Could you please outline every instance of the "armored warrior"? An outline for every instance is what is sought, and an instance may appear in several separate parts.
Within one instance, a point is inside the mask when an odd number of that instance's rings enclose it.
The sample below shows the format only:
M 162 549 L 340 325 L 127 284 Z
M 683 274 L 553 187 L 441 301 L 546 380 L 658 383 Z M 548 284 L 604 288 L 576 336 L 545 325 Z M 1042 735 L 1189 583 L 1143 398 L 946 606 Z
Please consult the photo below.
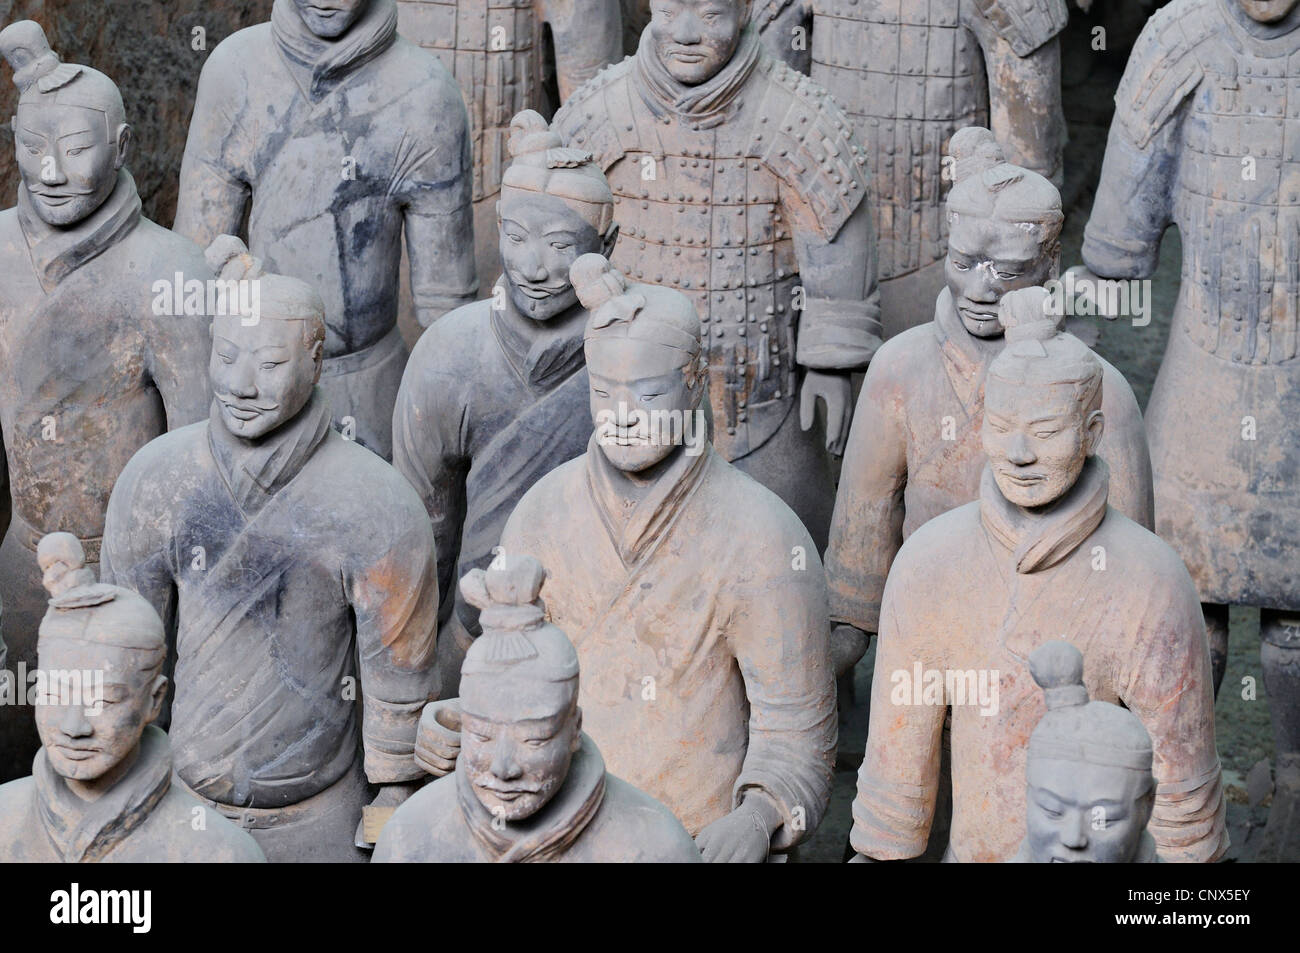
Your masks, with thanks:
M 539 594 L 545 573 L 532 557 L 506 557 L 499 568 L 471 570 L 459 583 L 466 599 L 482 610 L 483 633 L 472 645 L 465 659 L 460 714 L 464 748 L 454 773 L 419 791 L 396 811 L 376 846 L 375 862 L 700 862 L 700 853 L 690 835 L 664 805 L 606 771 L 599 749 L 582 728 L 582 710 L 578 707 L 579 659 L 570 640 L 555 626 L 546 622 Z
M 984 384 L 989 364 L 1005 346 L 998 304 L 1009 291 L 1041 285 L 1055 272 L 1063 217 L 1059 191 L 1038 173 L 1006 163 L 989 130 L 972 126 L 955 134 L 950 148 L 957 182 L 946 200 L 951 238 L 946 258 L 948 286 L 937 296 L 933 322 L 910 329 L 887 342 L 872 361 L 859 401 L 841 476 L 826 562 L 832 621 L 865 633 L 876 632 L 887 571 L 904 540 L 931 518 L 977 498 L 985 459 L 980 443 Z M 1119 371 L 1101 358 L 1106 432 L 1099 451 L 1111 469 L 1111 505 L 1144 527 L 1152 527 L 1151 469 L 1142 417 L 1132 390 Z M 842 666 L 860 656 L 867 646 L 865 636 L 837 628 L 835 638 L 837 659 Z M 1043 309 L 1053 305 L 1047 291 L 1039 287 L 1025 298 Z
M 1146 414 L 1154 476 L 1157 531 L 1176 548 L 1192 575 L 1203 602 L 1218 681 L 1226 664 L 1229 604 L 1261 607 L 1261 659 L 1276 743 L 1276 788 L 1261 858 L 1300 857 L 1300 602 L 1300 358 L 1300 160 L 1293 145 L 1300 129 L 1293 105 L 1300 93 L 1300 4 L 1295 0 L 1176 0 L 1151 17 L 1135 48 L 1119 90 L 1096 203 L 1086 230 L 1080 279 L 1145 279 L 1155 271 L 1162 234 L 1173 223 L 1183 237 L 1182 281 L 1169 340 Z
M 808 0 L 756 0 L 755 18 L 763 30 L 764 42 L 774 54 L 807 73 L 845 106 L 870 157 L 872 200 L 878 235 L 881 304 L 886 338 L 930 319 L 933 300 L 944 284 L 944 259 L 948 236 L 941 160 L 951 136 L 965 125 L 991 126 L 1010 160 L 1061 185 L 1066 134 L 1062 108 L 1058 35 L 1068 19 L 1064 0 Z
M 441 651 L 438 660 L 443 697 L 455 696 L 460 659 L 477 630 L 477 609 L 456 595 L 455 580 L 474 568 L 485 568 L 493 556 L 506 520 L 521 496 L 547 471 L 583 453 L 590 438 L 589 393 L 583 350 L 587 313 L 570 284 L 569 267 L 582 253 L 610 253 L 617 234 L 610 188 L 588 153 L 562 147 L 539 113 L 525 110 L 512 121 L 510 147 L 515 159 L 503 178 L 499 207 L 500 256 L 506 267 L 490 298 L 455 310 L 427 329 L 414 349 L 403 378 L 393 422 L 394 465 L 420 493 L 433 523 L 439 569 Z
M 110 78 L 88 67 L 60 62 L 37 23 L 22 20 L 0 31 L 0 52 L 13 68 L 20 99 L 12 123 L 20 183 L 16 207 L 0 212 L 0 415 L 13 515 L 0 552 L 0 590 L 10 665 L 36 666 L 36 633 L 47 604 L 33 554 L 44 533 L 63 529 L 80 538 L 90 566 L 98 564 L 104 513 L 114 481 L 133 453 L 160 433 L 201 419 L 209 399 L 203 383 L 209 345 L 206 317 L 172 305 L 186 282 L 205 282 L 212 274 L 198 246 L 142 217 L 140 197 L 126 163 L 131 136 L 119 90 Z M 30 709 L 12 708 L 0 721 L 0 780 L 26 774 L 39 743 Z
M 1084 656 L 1070 643 L 1055 641 L 1042 644 L 1029 658 L 1030 672 L 1043 692 L 1046 711 L 1030 735 L 1026 759 L 1027 802 L 1026 837 L 1012 862 L 1038 863 L 1159 863 L 1155 842 L 1147 828 L 1154 803 L 1156 782 L 1152 773 L 1153 751 L 1151 738 L 1139 718 L 1120 706 L 1090 699 L 1084 680 Z
M 1095 452 L 1105 429 L 1102 365 L 1091 351 L 1044 316 L 1031 288 L 1006 294 L 1007 344 L 987 370 L 982 438 L 987 459 L 978 500 L 933 518 L 907 538 L 890 571 L 883 597 L 866 749 L 858 780 L 851 844 L 858 853 L 879 860 L 916 857 L 926 846 L 939 781 L 941 733 L 950 708 L 953 812 L 947 858 L 968 863 L 1010 860 L 1025 837 L 1025 762 L 1027 742 L 1044 706 L 1026 664 L 1032 652 L 1048 640 L 1066 640 L 1082 652 L 1084 683 L 1092 699 L 1124 705 L 1142 721 L 1153 741 L 1156 787 L 1150 831 L 1164 860 L 1213 861 L 1228 847 L 1219 759 L 1216 752 L 1209 653 L 1195 589 L 1179 557 L 1167 544 L 1108 505 L 1109 467 Z
M 176 617 L 175 697 L 170 724 L 178 779 L 205 802 L 249 828 L 271 861 L 345 861 L 365 858 L 353 845 L 371 783 L 382 787 L 370 806 L 376 822 L 409 794 L 421 772 L 411 759 L 420 710 L 435 695 L 433 659 L 438 598 L 432 529 L 417 494 L 389 464 L 331 430 L 327 399 L 317 385 L 323 360 L 325 308 L 319 296 L 300 280 L 265 273 L 237 239 L 225 235 L 207 251 L 222 280 L 259 282 L 261 314 L 216 317 L 213 326 L 210 378 L 214 394 L 209 419 L 146 444 L 125 468 L 109 502 L 103 557 L 104 578 L 137 590 L 166 617 Z
M 624 58 L 620 0 L 398 0 L 400 34 L 439 56 L 457 80 L 469 111 L 472 140 L 474 224 L 477 270 L 481 282 L 497 274 L 501 266 L 497 248 L 496 202 L 508 154 L 511 118 L 525 109 L 551 116 L 559 104 L 547 93 L 553 79 L 561 102 L 602 67 Z M 545 34 L 549 32 L 554 61 L 548 62 Z
M 611 181 L 621 232 L 613 260 L 630 278 L 676 288 L 694 301 L 706 339 L 716 448 L 722 456 L 777 493 L 803 521 L 823 549 L 834 494 L 827 457 L 812 432 L 817 397 L 826 401 L 826 448 L 842 453 L 852 408 L 849 371 L 864 369 L 880 340 L 866 158 L 852 135 L 850 120 L 823 89 L 773 59 L 746 21 L 747 0 L 657 0 L 636 55 L 598 75 L 570 98 L 552 124 L 566 143 L 591 151 Z
M 584 673 L 580 696 L 584 722 L 614 773 L 667 805 L 695 837 L 706 861 L 762 861 L 770 851 L 785 852 L 815 830 L 827 806 L 837 733 L 823 574 L 809 535 L 788 506 L 713 452 L 702 431 L 673 423 L 701 415 L 706 386 L 699 323 L 689 299 L 671 288 L 627 282 L 602 257 L 588 254 L 574 263 L 571 280 L 591 315 L 585 344 L 596 428 L 586 454 L 549 472 L 523 497 L 508 521 L 500 541 L 504 556 L 527 554 L 552 568 L 543 596 L 551 621 L 572 636 Z M 441 701 L 424 712 L 417 758 L 441 772 L 456 760 L 455 742 L 436 730 Z
M 42 743 L 31 776 L 0 786 L 0 862 L 265 862 L 254 838 L 174 784 L 168 736 L 152 723 L 162 708 L 169 680 L 162 674 L 166 653 L 163 624 L 153 607 L 135 592 L 95 582 L 79 540 L 71 533 L 48 534 L 39 541 L 37 556 L 51 599 L 39 631 L 39 672 L 43 681 L 35 715 Z
M 343 433 L 388 459 L 390 455 L 391 417 L 407 353 L 397 327 L 401 251 L 405 239 L 416 316 L 421 327 L 474 297 L 476 286 L 473 255 L 469 124 L 456 83 L 438 59 L 398 36 L 396 0 L 274 0 L 271 21 L 238 32 L 217 45 L 203 67 L 181 170 L 176 229 L 206 247 L 221 234 L 238 235 L 248 212 L 248 245 L 272 271 L 301 279 L 320 292 L 326 306 L 325 364 L 320 382 Z

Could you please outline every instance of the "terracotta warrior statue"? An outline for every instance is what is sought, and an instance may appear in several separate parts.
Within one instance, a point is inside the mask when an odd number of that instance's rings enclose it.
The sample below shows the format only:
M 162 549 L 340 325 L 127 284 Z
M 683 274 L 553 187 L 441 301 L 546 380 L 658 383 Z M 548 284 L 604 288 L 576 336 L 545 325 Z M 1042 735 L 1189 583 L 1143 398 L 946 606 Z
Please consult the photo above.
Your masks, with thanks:
M 562 100 L 604 66 L 622 59 L 623 28 L 619 0 L 435 0 L 398 0 L 400 34 L 439 56 L 458 82 L 469 111 L 472 139 L 474 223 L 477 271 L 481 282 L 498 274 L 502 265 L 497 248 L 497 198 L 508 159 L 511 118 L 523 110 L 536 110 L 549 118 Z
M 1066 131 L 1062 107 L 1058 35 L 1068 20 L 1065 0 L 825 0 L 755 0 L 754 16 L 769 50 L 829 90 L 852 116 L 860 141 L 869 149 L 873 209 L 878 231 L 881 300 L 885 337 L 929 320 L 931 304 L 945 282 L 946 222 L 942 161 L 950 136 L 967 125 L 991 126 L 1012 161 L 1061 184 Z
M 419 492 L 433 522 L 439 568 L 441 697 L 456 696 L 460 659 L 478 628 L 476 607 L 456 595 L 455 580 L 474 568 L 487 567 L 507 518 L 526 489 L 552 468 L 584 453 L 590 438 L 589 390 L 582 346 L 587 313 L 570 284 L 569 268 L 582 253 L 610 253 L 617 234 L 609 185 L 587 152 L 563 148 L 538 112 L 522 111 L 512 122 L 510 146 L 514 159 L 502 180 L 497 229 L 504 271 L 488 299 L 460 308 L 434 324 L 418 341 L 404 374 L 393 422 L 393 462 Z
M 88 67 L 59 61 L 36 22 L 20 21 L 0 31 L 0 54 L 12 66 L 19 97 L 12 125 L 20 182 L 16 207 L 0 212 L 0 417 L 12 502 L 12 521 L 0 552 L 0 595 L 9 668 L 36 668 L 36 632 L 47 606 L 34 556 L 39 539 L 48 532 L 67 529 L 80 539 L 90 567 L 98 565 L 104 514 L 113 483 L 133 452 L 161 433 L 202 419 L 209 398 L 203 383 L 209 343 L 202 307 L 175 306 L 187 282 L 204 283 L 212 275 L 198 246 L 142 217 L 140 198 L 126 164 L 131 138 L 120 93 L 110 78 Z M 39 743 L 31 709 L 11 706 L 0 720 L 0 781 L 27 774 Z
M 248 245 L 272 271 L 298 278 L 319 291 L 326 307 L 325 361 L 320 382 L 343 434 L 389 458 L 391 416 L 407 353 L 397 327 L 399 276 L 403 239 L 408 253 L 415 313 L 421 327 L 474 297 L 476 288 L 473 253 L 469 124 L 457 84 L 439 59 L 397 35 L 397 0 L 274 0 L 271 21 L 240 31 L 216 46 L 203 67 L 181 170 L 176 229 L 205 247 L 221 234 L 239 234 L 248 213 Z
M 856 659 L 866 647 L 865 633 L 876 632 L 887 571 L 904 540 L 931 518 L 977 498 L 985 463 L 980 434 L 984 413 L 984 387 L 988 366 L 1006 345 L 998 315 L 999 303 L 1009 291 L 1041 285 L 1056 273 L 1063 216 L 1058 189 L 1037 173 L 1005 162 L 990 130 L 970 126 L 953 136 L 950 152 L 957 181 L 946 202 L 951 239 L 946 258 L 947 287 L 939 293 L 931 323 L 912 328 L 887 342 L 873 359 L 860 396 L 839 485 L 826 561 L 832 621 L 852 629 L 835 632 L 836 655 L 841 665 Z M 1107 424 L 1099 451 L 1111 469 L 1111 506 L 1148 529 L 1152 526 L 1151 467 L 1141 413 L 1131 388 L 1117 369 L 1098 357 L 1103 371 L 1103 410 Z M 1040 287 L 1024 300 L 1049 304 L 1047 292 Z
M 1162 234 L 1173 223 L 1183 240 L 1182 283 L 1167 347 L 1146 414 L 1155 485 L 1157 531 L 1175 547 L 1191 572 L 1204 607 L 1217 681 L 1226 663 L 1229 604 L 1261 607 L 1263 681 L 1273 716 L 1276 751 L 1276 787 L 1262 859 L 1300 858 L 1300 545 L 1300 309 L 1300 159 L 1292 145 L 1300 128 L 1292 106 L 1300 92 L 1294 60 L 1300 41 L 1300 4 L 1295 0 L 1175 0 L 1152 16 L 1137 43 L 1120 86 L 1097 199 L 1088 224 L 1077 279 L 1147 279 L 1155 271 Z
M 987 370 L 982 438 L 988 460 L 977 500 L 936 517 L 912 533 L 897 555 L 884 591 L 866 748 L 853 809 L 852 847 L 877 861 L 919 856 L 926 846 L 939 778 L 941 733 L 951 708 L 952 825 L 946 858 L 967 863 L 1010 860 L 1025 835 L 1025 752 L 1042 704 L 1028 667 L 1029 655 L 1047 640 L 1066 640 L 1082 651 L 1084 681 L 1091 699 L 1124 705 L 1145 724 L 1153 744 L 1156 787 L 1150 830 L 1164 860 L 1212 861 L 1226 851 L 1225 808 L 1216 748 L 1209 654 L 1195 588 L 1178 556 L 1167 544 L 1108 504 L 1109 466 L 1096 452 L 1105 430 L 1103 365 L 1090 350 L 1044 315 L 1032 288 L 1003 296 L 1006 345 Z
M 103 577 L 138 591 L 166 618 L 176 617 L 175 695 L 170 726 L 179 780 L 204 801 L 249 828 L 272 862 L 364 859 L 354 847 L 354 831 L 370 799 L 373 816 L 398 805 L 422 774 L 411 758 L 420 710 L 435 695 L 433 662 L 438 598 L 433 534 L 417 493 L 389 464 L 331 430 L 329 402 L 319 386 L 325 339 L 325 306 L 317 294 L 298 279 L 265 273 L 237 239 L 224 235 L 207 252 L 222 280 L 260 282 L 261 315 L 256 322 L 239 315 L 214 318 L 210 372 L 214 398 L 208 420 L 154 440 L 132 458 L 114 489 L 106 520 Z
M 35 714 L 42 744 L 30 776 L 0 786 L 0 863 L 175 862 L 265 862 L 263 853 L 251 836 L 172 782 L 173 760 L 166 733 L 152 724 L 163 706 L 168 680 L 162 673 L 167 650 L 162 621 L 147 601 L 127 589 L 96 583 L 76 535 L 60 532 L 42 537 L 36 554 L 50 593 L 49 608 L 39 628 L 39 680 Z
M 1066 642 L 1050 641 L 1036 648 L 1029 658 L 1031 675 L 1042 690 L 1046 709 L 1030 736 L 1026 757 L 1027 800 L 1026 836 L 1012 862 L 1041 863 L 1159 863 L 1155 840 L 1147 829 L 1154 805 L 1156 782 L 1152 772 L 1153 750 L 1151 738 L 1138 717 L 1121 706 L 1090 700 L 1084 680 L 1084 659 L 1078 648 Z
M 823 89 L 771 57 L 746 21 L 747 0 L 657 0 L 636 55 L 604 71 L 575 93 L 555 117 L 554 127 L 566 143 L 592 152 L 611 181 L 621 233 L 613 261 L 632 279 L 674 288 L 691 298 L 700 316 L 710 369 L 709 397 L 716 420 L 715 446 L 722 456 L 775 492 L 796 512 L 823 550 L 834 496 L 828 458 L 812 430 L 818 397 L 827 406 L 825 448 L 838 455 L 844 448 L 852 409 L 850 371 L 864 369 L 880 340 L 866 157 L 852 135 L 851 121 Z
M 585 255 L 572 266 L 572 283 L 591 316 L 585 341 L 592 411 L 597 427 L 586 454 L 553 470 L 524 495 L 501 534 L 502 555 L 528 554 L 552 568 L 543 594 L 550 620 L 573 637 L 584 674 L 579 700 L 585 727 L 607 759 L 612 772 L 667 805 L 695 837 L 706 861 L 762 861 L 772 851 L 783 853 L 815 831 L 828 803 L 838 727 L 830 662 L 823 572 L 808 532 L 776 496 L 727 463 L 708 443 L 702 406 L 708 386 L 699 323 L 689 298 L 673 289 L 630 282 L 599 255 Z M 417 758 L 439 772 L 456 759 L 455 741 L 436 729 L 441 701 L 424 712 Z
M 375 862 L 700 862 L 700 852 L 686 830 L 664 805 L 607 771 L 598 747 L 582 729 L 582 711 L 578 705 L 579 658 L 565 633 L 544 620 L 545 610 L 538 596 L 546 573 L 531 556 L 501 558 L 501 568 L 473 569 L 459 583 L 466 599 L 482 610 L 483 633 L 471 646 L 465 658 L 460 710 L 463 749 L 454 774 L 427 786 L 402 805 L 385 828 L 375 852 Z

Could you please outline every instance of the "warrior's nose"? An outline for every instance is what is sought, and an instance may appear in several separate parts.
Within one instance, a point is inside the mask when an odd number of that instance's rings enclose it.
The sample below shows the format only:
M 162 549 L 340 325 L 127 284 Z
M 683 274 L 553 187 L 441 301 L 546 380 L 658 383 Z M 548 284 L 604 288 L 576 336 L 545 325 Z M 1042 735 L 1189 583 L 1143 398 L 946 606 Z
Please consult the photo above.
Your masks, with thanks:
M 60 729 L 67 737 L 76 738 L 86 737 L 92 734 L 93 729 L 84 712 L 83 708 L 78 705 L 72 705 L 67 708 L 60 723 Z
M 503 780 L 512 780 L 519 777 L 522 773 L 515 757 L 514 744 L 509 738 L 502 737 L 497 741 L 491 766 L 491 771 L 494 776 Z
M 1061 837 L 1062 844 L 1070 849 L 1079 850 L 1087 846 L 1088 842 L 1087 825 L 1087 819 L 1085 811 L 1074 811 L 1064 820 Z
M 1012 440 L 1008 450 L 1008 459 L 1014 464 L 1022 466 L 1033 464 L 1037 459 L 1023 434 L 1017 434 Z
M 42 156 L 40 181 L 48 185 L 57 185 L 64 184 L 67 180 L 57 156 L 52 153 Z
M 681 45 L 696 45 L 702 42 L 702 37 L 699 18 L 688 12 L 682 12 L 675 20 L 672 35 L 674 42 Z

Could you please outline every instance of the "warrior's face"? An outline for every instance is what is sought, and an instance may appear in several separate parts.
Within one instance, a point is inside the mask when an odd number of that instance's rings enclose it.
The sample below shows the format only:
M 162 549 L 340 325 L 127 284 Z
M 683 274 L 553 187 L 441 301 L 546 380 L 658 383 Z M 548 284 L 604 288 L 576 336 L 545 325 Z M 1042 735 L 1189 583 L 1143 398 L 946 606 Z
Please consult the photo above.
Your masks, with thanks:
M 1009 291 L 1043 284 L 1049 278 L 1054 262 L 1055 243 L 1044 245 L 1039 239 L 1042 230 L 1023 227 L 1019 224 L 966 214 L 952 215 L 945 274 L 955 307 L 967 331 L 978 337 L 994 337 L 1003 333 L 998 319 L 999 301 Z
M 16 155 L 23 186 L 29 191 L 35 213 L 50 226 L 66 227 L 85 219 L 103 204 L 115 187 L 118 171 L 124 163 L 129 139 L 129 128 L 123 124 L 112 137 L 107 127 L 105 113 L 86 107 L 45 103 L 19 104 L 14 121 Z
M 703 395 L 705 374 L 690 375 L 691 358 L 683 350 L 648 341 L 612 335 L 588 338 L 585 348 L 591 395 L 590 405 L 597 432 L 597 443 L 611 464 L 625 472 L 642 474 L 685 445 L 686 428 Z
M 523 820 L 539 811 L 561 787 L 568 773 L 573 755 L 580 746 L 581 712 L 576 703 L 577 681 L 549 682 L 517 672 L 507 671 L 498 676 L 474 675 L 463 679 L 461 688 L 462 726 L 458 770 L 466 770 L 477 798 L 488 811 L 507 822 Z
M 317 36 L 324 39 L 335 39 L 344 34 L 365 12 L 372 0 L 293 0 L 295 7 L 308 29 Z
M 285 320 L 264 316 L 249 327 L 238 314 L 214 317 L 209 374 L 215 395 L 221 407 L 222 420 L 233 435 L 249 439 L 259 439 L 289 421 L 307 404 L 320 373 L 324 342 L 311 340 L 309 321 Z
M 1300 4 L 1300 0 L 1237 0 L 1242 9 L 1251 19 L 1264 24 L 1271 24 L 1280 21 L 1286 17 Z
M 710 79 L 726 65 L 736 50 L 745 21 L 747 3 L 742 0 L 652 0 L 650 30 L 655 52 L 671 76 L 683 85 L 698 85 Z
M 1066 493 L 1077 480 L 1088 457 L 1101 437 L 1104 419 L 1100 410 L 1086 412 L 1073 385 L 1008 381 L 990 374 L 986 382 L 982 440 L 999 490 L 1009 502 L 1025 508 L 1040 507 L 1053 502 Z
M 1154 795 L 1147 787 L 1149 780 L 1140 772 L 1125 768 L 1043 758 L 1028 762 L 1027 834 L 1032 862 L 1129 863 L 1136 857 L 1141 836 L 1150 818 Z
M 569 269 L 578 256 L 603 251 L 601 239 L 596 230 L 562 200 L 554 196 L 535 193 L 522 194 L 510 189 L 503 193 L 499 206 L 500 251 L 509 295 L 518 312 L 538 321 L 546 321 L 572 308 L 578 301 L 569 277 Z
M 158 716 L 168 681 L 149 662 L 148 653 L 103 643 L 63 637 L 42 638 L 39 649 L 39 663 L 44 682 L 44 694 L 38 698 L 35 713 L 38 732 L 51 767 L 63 777 L 85 782 L 97 780 L 118 765 L 134 750 L 145 727 Z

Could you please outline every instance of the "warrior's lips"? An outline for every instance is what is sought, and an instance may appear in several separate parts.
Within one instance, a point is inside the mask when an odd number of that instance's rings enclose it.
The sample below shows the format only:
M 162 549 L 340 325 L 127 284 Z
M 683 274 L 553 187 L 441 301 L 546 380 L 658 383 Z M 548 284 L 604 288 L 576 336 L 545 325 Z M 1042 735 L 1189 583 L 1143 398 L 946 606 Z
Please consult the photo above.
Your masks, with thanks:
M 62 755 L 70 760 L 87 760 L 99 751 L 97 748 L 89 748 L 77 747 L 61 744 L 56 744 L 55 747 Z
M 706 55 L 702 52 L 691 50 L 670 50 L 669 54 L 672 58 L 685 63 L 697 63 L 706 59 Z
M 244 421 L 249 421 L 275 408 L 270 408 L 264 409 L 239 405 L 228 402 L 223 402 L 223 405 L 228 413 L 238 419 Z
M 539 300 L 552 297 L 559 293 L 563 288 L 554 290 L 541 286 L 537 286 L 520 283 L 516 283 L 516 287 L 528 297 Z
M 1016 474 L 1002 470 L 1002 475 L 1008 480 L 1018 486 L 1026 487 L 1043 482 L 1046 478 L 1040 474 Z

